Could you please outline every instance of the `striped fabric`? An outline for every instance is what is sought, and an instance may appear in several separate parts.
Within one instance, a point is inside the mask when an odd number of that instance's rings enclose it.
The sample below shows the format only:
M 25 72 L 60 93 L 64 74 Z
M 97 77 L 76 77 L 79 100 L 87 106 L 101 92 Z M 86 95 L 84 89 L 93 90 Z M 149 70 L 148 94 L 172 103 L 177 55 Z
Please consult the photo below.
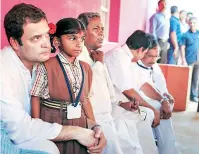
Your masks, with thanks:
M 61 105 L 62 103 L 63 105 L 63 110 L 66 110 L 66 106 L 71 103 L 67 102 L 64 102 L 56 101 L 48 99 L 49 100 L 43 100 L 43 105 L 51 108 L 60 109 Z
M 71 102 L 64 102 L 58 101 L 47 99 L 41 101 L 44 101 L 42 102 L 44 106 L 46 106 L 50 108 L 56 109 L 60 109 L 60 108 L 62 104 L 62 108 L 66 113 L 67 107 L 70 103 Z M 82 106 L 81 102 L 79 102 L 79 105 Z
M 70 84 L 72 88 L 73 94 L 74 92 L 75 98 L 78 94 L 81 86 L 82 78 L 81 68 L 80 66 L 78 58 L 77 60 L 76 58 L 73 64 L 68 61 L 60 52 L 58 55 L 63 65 L 70 82 Z M 47 72 L 45 68 L 44 64 L 42 64 L 38 66 L 37 71 L 37 76 L 32 89 L 30 93 L 33 97 L 34 96 L 40 97 L 44 99 L 48 99 L 50 98 L 49 94 L 48 81 Z
M 0 153 L 3 154 L 49 154 L 46 152 L 32 150 L 20 149 L 15 145 L 12 142 L 9 138 L 8 134 L 7 136 L 7 131 L 6 131 L 4 123 L 2 121 L 0 122 L 1 132 L 0 136 L 1 140 Z

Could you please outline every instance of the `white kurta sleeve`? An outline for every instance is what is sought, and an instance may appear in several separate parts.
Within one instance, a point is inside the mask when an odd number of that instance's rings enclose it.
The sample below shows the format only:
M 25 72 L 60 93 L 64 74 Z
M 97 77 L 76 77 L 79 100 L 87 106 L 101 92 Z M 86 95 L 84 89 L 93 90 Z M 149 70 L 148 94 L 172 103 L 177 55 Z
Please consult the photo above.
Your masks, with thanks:
M 106 65 L 104 63 L 104 73 L 106 78 L 107 84 L 109 90 L 111 101 L 113 104 L 118 103 L 117 101 L 115 92 L 114 87 L 108 72 Z
M 108 73 L 108 71 L 106 65 L 102 63 L 97 61 L 98 62 L 94 63 L 92 68 L 93 72 L 93 77 L 94 75 L 93 79 L 97 79 L 97 78 L 102 80 L 102 81 L 106 83 L 107 86 L 106 87 L 108 90 L 111 102 L 114 103 L 116 102 L 116 98 L 114 89 L 113 84 Z M 104 81 L 103 79 L 104 77 Z
M 20 95 L 20 91 L 24 92 L 23 91 L 23 86 L 17 91 L 16 90 L 13 86 L 14 85 L 16 86 L 15 82 L 12 77 L 8 75 L 2 74 L 0 78 L 0 88 L 1 90 L 0 95 L 1 115 L 1 119 L 6 125 L 6 129 L 8 130 L 8 134 L 11 139 L 12 140 L 17 144 L 22 143 L 35 138 L 49 139 L 53 139 L 57 137 L 61 131 L 62 127 L 61 125 L 55 123 L 53 124 L 45 122 L 39 119 L 33 119 L 25 110 L 23 105 L 23 101 L 25 100 L 21 100 L 16 96 Z M 21 80 L 22 84 L 23 85 L 23 80 L 22 82 Z
M 92 64 L 93 79 L 93 80 L 99 78 L 100 78 L 101 74 L 102 76 L 103 69 L 103 65 L 101 62 L 97 62 Z M 89 98 L 91 98 L 93 97 L 94 94 L 95 96 L 94 87 L 95 89 L 94 84 L 93 82 L 95 81 L 92 81 L 91 90 L 90 88 Z
M 105 61 L 108 71 L 114 86 L 116 86 L 119 91 L 122 92 L 126 90 L 133 89 L 131 88 L 137 89 L 138 87 L 133 83 L 137 81 L 135 81 L 133 76 L 131 64 L 131 60 L 129 60 L 129 58 L 125 53 L 121 53 L 124 51 L 114 51 L 112 55 L 106 58 Z
M 153 77 L 154 83 L 155 81 L 155 86 L 162 94 L 164 93 L 168 93 L 167 84 L 163 73 L 161 69 L 158 64 L 154 64 L 153 68 L 154 70 Z
M 102 63 L 98 61 L 94 63 L 92 67 L 93 75 L 100 75 L 98 76 L 102 75 L 103 71 L 104 71 L 104 67 L 103 63 Z
M 142 71 L 139 66 L 138 67 L 137 63 L 133 62 L 132 63 L 131 67 L 132 65 L 132 71 L 134 78 L 134 83 L 133 81 L 134 87 L 137 87 L 139 91 L 140 89 L 143 85 L 143 84 L 148 83 L 152 82 L 151 81 L 150 78 L 146 75 L 144 74 L 148 72 L 142 73 L 143 69 Z

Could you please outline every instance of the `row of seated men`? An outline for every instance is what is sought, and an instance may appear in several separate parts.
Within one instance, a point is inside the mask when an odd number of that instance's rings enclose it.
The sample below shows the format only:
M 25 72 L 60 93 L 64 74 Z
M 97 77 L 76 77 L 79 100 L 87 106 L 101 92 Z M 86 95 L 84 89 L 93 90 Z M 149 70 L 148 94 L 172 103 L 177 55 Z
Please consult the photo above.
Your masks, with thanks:
M 128 37 L 125 44 L 121 45 L 117 43 L 104 43 L 104 30 L 99 13 L 90 12 L 79 14 L 78 19 L 72 18 L 66 18 L 59 20 L 55 27 L 52 23 L 48 35 L 47 20 L 43 11 L 34 6 L 22 3 L 15 6 L 9 11 L 4 20 L 4 25 L 10 46 L 5 48 L 1 52 L 2 62 L 1 69 L 4 73 L 0 78 L 2 90 L 1 97 L 2 112 L 1 119 L 5 124 L 9 136 L 16 145 L 21 148 L 33 150 L 39 150 L 51 153 L 72 153 L 76 154 L 91 153 L 118 154 L 177 154 L 174 133 L 171 120 L 171 116 L 174 100 L 167 90 L 165 79 L 161 70 L 156 62 L 159 57 L 159 49 L 158 44 L 153 36 L 140 30 L 135 31 L 132 35 Z M 42 42 L 40 48 L 47 48 L 51 41 L 52 49 L 56 53 L 49 60 L 49 52 L 39 52 L 38 42 Z M 14 35 L 18 24 L 15 19 L 21 21 L 22 28 L 21 38 Z M 41 64 L 31 65 L 34 62 L 42 62 Z M 92 120 L 94 126 L 89 126 Z M 102 128 L 103 132 L 98 133 Z M 16 25 L 9 26 L 11 23 Z M 31 76 L 30 71 L 34 72 Z M 31 33 L 32 37 L 28 37 Z
M 85 46 L 82 52 L 78 58 L 92 65 L 93 77 L 92 87 L 93 93 L 91 100 L 93 107 L 96 120 L 100 125 L 104 127 L 104 132 L 107 137 L 108 143 L 113 127 L 108 129 L 108 125 L 112 125 L 113 121 L 118 134 L 118 141 L 123 153 L 127 153 L 131 149 L 129 145 L 126 149 L 126 143 L 121 138 L 120 134 L 124 134 L 126 131 L 126 136 L 130 136 L 131 143 L 133 139 L 135 153 L 158 153 L 157 148 L 158 146 L 159 153 L 177 153 L 175 145 L 175 139 L 171 121 L 170 119 L 174 101 L 172 96 L 168 92 L 164 76 L 160 68 L 156 62 L 159 58 L 159 49 L 157 41 L 153 36 L 142 31 L 138 30 L 128 37 L 126 43 L 121 46 L 117 43 L 110 42 L 104 43 L 97 40 L 102 40 L 104 36 L 103 31 L 104 28 L 101 22 L 99 14 L 93 13 L 84 13 L 79 16 L 79 19 L 85 23 L 89 22 L 91 29 L 96 26 L 102 29 L 97 32 L 99 33 L 89 34 L 86 33 L 86 37 L 90 38 L 85 40 Z M 140 106 L 138 110 L 135 111 L 136 105 L 135 107 L 134 97 L 138 101 Z M 163 111 L 165 101 L 168 101 L 170 107 Z M 85 22 L 85 16 L 89 19 Z M 155 140 L 157 140 L 157 146 L 156 148 Z M 87 26 L 88 32 L 90 27 Z M 118 153 L 116 151 L 111 153 Z M 153 129 L 150 128 L 152 125 Z

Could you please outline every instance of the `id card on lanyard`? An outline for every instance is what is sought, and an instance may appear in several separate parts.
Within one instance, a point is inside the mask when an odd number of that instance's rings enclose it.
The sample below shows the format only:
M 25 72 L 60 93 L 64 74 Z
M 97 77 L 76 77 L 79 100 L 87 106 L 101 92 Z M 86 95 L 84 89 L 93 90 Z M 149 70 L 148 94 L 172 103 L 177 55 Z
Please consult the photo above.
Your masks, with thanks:
M 75 100 L 73 98 L 72 90 L 69 79 L 64 68 L 63 64 L 62 64 L 60 59 L 57 54 L 57 56 L 56 57 L 58 61 L 64 75 L 65 80 L 69 93 L 71 102 L 72 103 L 67 106 L 67 119 L 76 119 L 81 117 L 81 103 L 78 101 L 80 101 L 80 97 L 83 89 L 84 79 L 84 73 L 81 63 L 80 66 L 82 74 L 82 81 L 81 85 L 80 90 Z

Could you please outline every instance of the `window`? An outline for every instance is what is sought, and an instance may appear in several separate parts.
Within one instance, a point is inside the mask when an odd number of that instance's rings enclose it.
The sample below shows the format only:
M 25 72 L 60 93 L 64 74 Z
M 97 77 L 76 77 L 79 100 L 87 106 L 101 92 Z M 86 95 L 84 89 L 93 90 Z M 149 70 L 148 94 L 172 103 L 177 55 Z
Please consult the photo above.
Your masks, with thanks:
M 100 14 L 102 22 L 104 26 L 104 28 L 105 40 L 109 41 L 108 40 L 109 30 L 109 19 L 110 5 L 110 0 L 101 0 Z

